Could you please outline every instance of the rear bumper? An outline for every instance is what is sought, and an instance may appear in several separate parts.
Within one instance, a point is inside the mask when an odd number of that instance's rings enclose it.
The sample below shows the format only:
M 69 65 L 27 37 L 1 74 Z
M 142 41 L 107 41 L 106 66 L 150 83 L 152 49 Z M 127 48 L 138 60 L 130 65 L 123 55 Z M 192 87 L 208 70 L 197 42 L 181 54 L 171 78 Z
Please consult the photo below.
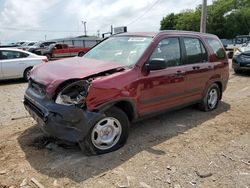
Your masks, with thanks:
M 26 91 L 24 98 L 24 104 L 25 108 L 29 113 L 38 123 L 41 126 L 42 130 L 52 136 L 65 140 L 72 142 L 77 142 L 85 138 L 93 124 L 105 116 L 101 113 L 87 111 L 73 105 L 69 106 L 57 104 L 52 100 L 47 97 L 42 97 L 38 95 L 29 87 Z

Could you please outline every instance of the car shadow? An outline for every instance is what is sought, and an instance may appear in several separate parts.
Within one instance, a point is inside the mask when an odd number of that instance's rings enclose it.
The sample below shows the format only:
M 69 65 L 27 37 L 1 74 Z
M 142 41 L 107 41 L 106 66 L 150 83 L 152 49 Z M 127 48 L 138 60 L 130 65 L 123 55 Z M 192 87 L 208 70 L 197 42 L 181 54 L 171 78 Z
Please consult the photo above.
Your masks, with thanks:
M 78 147 L 74 147 L 67 149 L 59 147 L 56 147 L 51 151 L 47 149 L 41 149 L 39 150 L 32 146 L 33 140 L 42 135 L 42 134 L 37 125 L 25 130 L 18 138 L 19 143 L 26 156 L 27 160 L 33 168 L 37 170 L 37 172 L 42 173 L 50 177 L 59 178 L 68 178 L 76 182 L 81 182 L 90 178 L 98 176 L 101 176 L 111 170 L 119 166 L 140 152 L 145 151 L 157 156 L 162 155 L 167 155 L 166 151 L 158 150 L 153 147 L 157 145 L 181 134 L 195 127 L 199 126 L 203 123 L 214 118 L 230 109 L 230 105 L 224 102 L 220 102 L 220 104 L 216 110 L 209 112 L 202 112 L 197 110 L 192 107 L 185 108 L 177 111 L 165 113 L 155 117 L 133 124 L 130 129 L 130 135 L 127 142 L 124 147 L 114 152 L 97 156 L 87 156 L 82 153 Z
M 12 79 L 4 80 L 0 80 L 0 86 L 3 85 L 19 84 L 22 83 L 26 83 L 28 82 L 24 81 L 24 79 L 20 78 L 22 79 Z
M 233 73 L 234 76 L 249 77 L 250 77 L 250 71 L 244 71 L 240 73 Z

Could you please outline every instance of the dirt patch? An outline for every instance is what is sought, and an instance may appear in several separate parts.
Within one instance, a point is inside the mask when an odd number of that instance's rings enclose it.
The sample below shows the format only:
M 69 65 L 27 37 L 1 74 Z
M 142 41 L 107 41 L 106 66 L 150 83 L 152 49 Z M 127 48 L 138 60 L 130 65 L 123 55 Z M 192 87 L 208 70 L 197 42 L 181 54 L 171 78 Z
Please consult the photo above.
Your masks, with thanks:
M 27 84 L 21 81 L 9 81 L 0 83 L 0 117 L 1 121 L 0 128 L 0 188 L 13 186 L 18 187 L 38 187 L 32 180 L 36 180 L 45 187 L 153 187 L 225 187 L 250 187 L 250 98 L 250 74 L 236 75 L 231 71 L 228 87 L 218 108 L 214 111 L 205 113 L 191 107 L 161 115 L 135 124 L 131 127 L 130 134 L 127 144 L 118 151 L 100 156 L 85 156 L 77 146 L 66 144 L 52 138 L 44 137 L 35 121 L 30 118 L 24 109 L 21 101 Z

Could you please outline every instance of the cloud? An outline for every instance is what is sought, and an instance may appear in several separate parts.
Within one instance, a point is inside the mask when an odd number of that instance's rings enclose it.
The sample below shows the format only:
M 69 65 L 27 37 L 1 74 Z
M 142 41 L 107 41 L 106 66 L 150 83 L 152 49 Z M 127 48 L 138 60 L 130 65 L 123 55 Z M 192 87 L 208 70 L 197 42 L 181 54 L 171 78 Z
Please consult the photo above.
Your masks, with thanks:
M 0 40 L 8 40 L 12 39 L 21 40 L 29 38 L 33 40 L 41 40 L 45 34 L 51 38 L 59 38 L 65 36 L 83 34 L 83 25 L 80 21 L 86 21 L 88 34 L 96 34 L 99 29 L 101 33 L 110 31 L 110 24 L 115 27 L 128 25 L 128 31 L 155 31 L 159 30 L 161 18 L 172 12 L 176 13 L 186 9 L 192 9 L 202 3 L 202 0 L 179 0 L 178 2 L 175 0 L 108 0 L 75 0 L 71 1 L 65 0 L 51 0 L 47 1 L 41 0 L 1 0 L 4 2 L 0 4 Z M 57 33 L 41 32 L 27 32 L 3 30 L 4 27 L 10 27 L 27 29 L 30 28 L 35 28 L 47 30 L 53 30 L 62 31 Z M 78 32 L 62 32 L 67 30 L 80 31 Z M 212 0 L 207 0 L 211 4 Z
M 52 0 L 48 2 L 47 1 L 35 0 L 6 0 L 2 5 L 2 10 L 0 14 L 0 30 L 3 29 L 1 32 L 1 40 L 9 39 L 15 35 L 19 35 L 26 32 L 19 30 L 16 29 L 19 29 L 37 28 L 40 26 L 39 22 L 43 15 L 46 14 L 46 10 L 51 6 L 57 2 L 57 0 Z M 4 30 L 4 28 L 10 28 L 10 30 Z
M 109 31 L 110 25 L 117 26 L 128 26 L 128 31 L 155 31 L 159 30 L 160 24 L 161 19 L 168 14 L 172 12 L 176 13 L 186 9 L 194 8 L 203 2 L 200 0 L 179 0 L 178 3 L 174 0 L 157 0 L 116 0 L 108 1 L 103 0 L 87 1 L 75 0 L 68 3 L 66 10 L 67 14 L 75 17 L 81 20 L 87 21 L 87 27 L 89 32 L 92 33 L 98 30 L 105 31 Z M 212 0 L 207 1 L 210 3 Z

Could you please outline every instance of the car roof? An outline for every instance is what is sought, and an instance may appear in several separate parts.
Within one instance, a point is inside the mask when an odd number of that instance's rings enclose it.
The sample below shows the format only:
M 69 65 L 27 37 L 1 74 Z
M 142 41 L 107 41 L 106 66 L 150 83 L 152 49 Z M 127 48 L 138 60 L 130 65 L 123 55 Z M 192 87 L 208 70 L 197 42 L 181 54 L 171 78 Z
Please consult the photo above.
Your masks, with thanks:
M 114 36 L 140 36 L 151 37 L 153 38 L 159 35 L 168 34 L 176 34 L 181 35 L 179 34 L 187 35 L 200 36 L 213 37 L 217 37 L 217 36 L 212 34 L 206 33 L 196 32 L 192 31 L 176 30 L 161 30 L 163 31 L 155 32 L 135 32 L 121 33 Z
M 30 52 L 19 49 L 15 48 L 0 48 L 0 51 L 8 50 L 9 51 L 13 51 L 26 53 L 31 55 L 38 56 L 36 54 L 30 53 Z

